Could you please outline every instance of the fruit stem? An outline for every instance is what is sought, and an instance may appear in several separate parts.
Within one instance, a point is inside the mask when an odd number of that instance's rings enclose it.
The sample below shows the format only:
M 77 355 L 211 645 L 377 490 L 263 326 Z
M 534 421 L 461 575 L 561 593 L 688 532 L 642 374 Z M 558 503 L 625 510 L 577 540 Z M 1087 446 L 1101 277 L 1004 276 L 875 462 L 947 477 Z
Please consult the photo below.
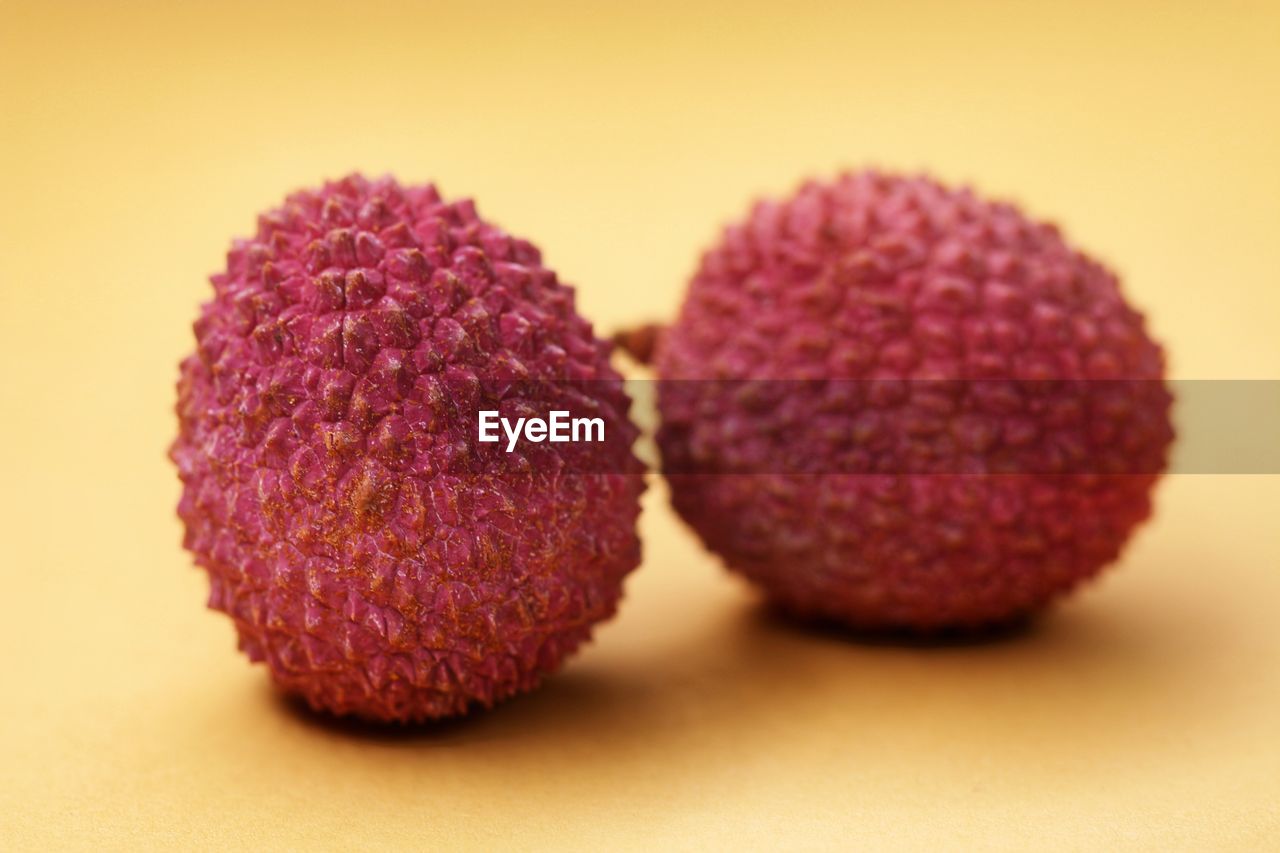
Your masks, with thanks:
M 655 350 L 660 336 L 665 330 L 665 326 L 657 323 L 648 323 L 620 330 L 613 335 L 613 342 L 638 364 L 647 366 L 652 364 Z

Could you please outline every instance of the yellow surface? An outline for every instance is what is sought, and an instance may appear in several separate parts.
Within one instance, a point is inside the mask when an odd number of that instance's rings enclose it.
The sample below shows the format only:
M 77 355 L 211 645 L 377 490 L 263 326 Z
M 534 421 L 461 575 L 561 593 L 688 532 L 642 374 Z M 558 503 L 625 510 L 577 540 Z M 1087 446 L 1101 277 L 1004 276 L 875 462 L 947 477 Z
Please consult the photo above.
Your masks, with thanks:
M 618 618 L 544 690 L 470 721 L 399 735 L 326 723 L 293 711 L 235 651 L 229 621 L 203 609 L 205 581 L 178 546 L 177 479 L 165 458 L 176 360 L 191 344 L 189 325 L 230 240 L 288 190 L 353 168 L 439 182 L 448 194 L 477 196 L 484 214 L 539 243 L 601 329 L 670 313 L 700 247 L 752 197 L 849 164 L 922 168 L 1024 201 L 1116 266 L 1171 352 L 1178 377 L 1280 377 L 1280 11 L 1275 4 L 974 4 L 644 3 L 559 8 L 458 2 L 446 6 L 255 2 L 214 11 L 205 3 L 0 3 L 0 388 L 0 487 L 3 679 L 0 706 L 0 838 L 7 847 L 567 847 L 571 848 L 890 847 L 1198 849 L 1275 847 L 1280 836 L 1280 550 L 1277 477 L 1172 476 L 1159 489 L 1159 520 L 1143 530 L 1116 571 L 1025 634 L 977 645 L 927 648 L 867 644 L 772 623 L 676 522 L 655 485 L 642 523 L 647 553 Z

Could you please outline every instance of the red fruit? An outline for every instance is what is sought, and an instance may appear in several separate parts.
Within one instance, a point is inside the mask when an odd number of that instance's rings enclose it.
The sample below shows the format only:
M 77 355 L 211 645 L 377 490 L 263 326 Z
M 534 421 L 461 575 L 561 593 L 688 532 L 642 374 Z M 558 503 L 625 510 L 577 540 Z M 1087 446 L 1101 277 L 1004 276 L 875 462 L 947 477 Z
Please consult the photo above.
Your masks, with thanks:
M 787 201 L 761 203 L 704 256 L 678 320 L 659 342 L 661 449 L 676 509 L 709 546 L 787 611 L 859 627 L 929 629 L 999 623 L 1033 612 L 1114 560 L 1135 526 L 1149 515 L 1151 489 L 1164 467 L 1172 433 L 1161 349 L 1144 331 L 1142 317 L 1123 300 L 1113 273 L 1066 244 L 1054 226 L 1029 220 L 1013 207 L 921 179 L 866 173 L 805 185 Z
M 318 709 L 377 720 L 418 720 L 457 714 L 534 687 L 615 611 L 624 578 L 640 561 L 636 525 L 643 482 L 620 376 L 608 365 L 609 349 L 574 310 L 572 290 L 541 264 L 539 250 L 480 219 L 470 201 L 444 202 L 432 186 L 409 187 L 354 176 L 288 197 L 283 207 L 260 216 L 256 236 L 235 243 L 195 326 L 197 350 L 182 363 L 178 392 L 179 435 L 170 452 L 184 485 L 178 512 L 186 526 L 184 543 L 211 578 L 210 606 L 233 617 L 242 649 L 255 661 L 265 661 L 277 683 Z M 558 407 L 604 419 L 608 441 L 571 445 L 523 445 L 515 452 L 475 441 L 480 409 L 545 413 Z

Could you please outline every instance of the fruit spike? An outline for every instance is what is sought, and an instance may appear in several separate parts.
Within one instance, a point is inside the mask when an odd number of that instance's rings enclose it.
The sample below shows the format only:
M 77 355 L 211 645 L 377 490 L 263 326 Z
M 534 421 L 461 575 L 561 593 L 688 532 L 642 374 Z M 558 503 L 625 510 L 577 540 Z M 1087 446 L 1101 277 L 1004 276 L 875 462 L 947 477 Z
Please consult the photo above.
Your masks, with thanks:
M 925 629 L 978 626 L 1013 620 L 1039 609 L 1116 558 L 1133 529 L 1150 514 L 1150 492 L 1164 466 L 1172 437 L 1162 355 L 1107 269 L 1068 245 L 1054 226 L 1030 220 L 1013 207 L 919 178 L 865 172 L 804 185 L 789 200 L 761 202 L 703 257 L 677 321 L 658 337 L 659 442 L 676 509 L 711 549 L 791 613 L 864 628 Z
M 184 487 L 178 512 L 185 525 L 184 543 L 211 578 L 210 606 L 230 614 L 248 657 L 266 663 L 276 683 L 320 710 L 378 720 L 420 720 L 458 714 L 532 688 L 589 637 L 594 624 L 614 614 L 624 578 L 640 561 L 636 524 L 644 471 L 629 449 L 635 437 L 620 376 L 608 364 L 609 347 L 574 310 L 572 290 L 543 265 L 537 249 L 480 219 L 471 201 L 445 202 L 432 186 L 402 187 L 390 178 L 371 181 L 355 175 L 289 196 L 283 207 L 260 216 L 256 236 L 235 243 L 195 326 L 197 350 L 182 362 L 178 387 L 179 436 L 170 450 Z M 510 454 L 474 442 L 477 411 L 514 407 L 573 410 L 606 422 L 610 441 L 571 446 L 522 445 Z

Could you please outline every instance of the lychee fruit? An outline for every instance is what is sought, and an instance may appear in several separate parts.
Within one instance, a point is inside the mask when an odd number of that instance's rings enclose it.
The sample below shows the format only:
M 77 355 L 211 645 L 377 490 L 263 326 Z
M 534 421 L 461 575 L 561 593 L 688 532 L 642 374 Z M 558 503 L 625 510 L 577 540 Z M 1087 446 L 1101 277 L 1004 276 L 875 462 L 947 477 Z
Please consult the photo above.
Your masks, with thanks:
M 211 277 L 214 293 L 195 324 L 196 351 L 181 363 L 177 407 L 180 432 L 171 449 L 183 486 L 178 512 L 185 525 L 184 543 L 210 577 L 210 605 L 232 617 L 243 651 L 267 665 L 275 682 L 319 710 L 381 721 L 415 721 L 458 714 L 532 688 L 589 637 L 595 624 L 615 613 L 624 578 L 640 561 L 636 527 L 644 470 L 630 449 L 636 436 L 623 383 L 608 361 L 610 349 L 575 310 L 573 291 L 542 263 L 538 249 L 481 219 L 471 201 L 445 202 L 434 188 L 353 176 L 289 196 L 281 207 L 259 217 L 255 236 L 232 243 L 225 271 Z M 478 438 L 478 412 L 545 415 L 555 408 L 600 420 L 606 440 L 589 443 L 482 443 Z
M 935 630 L 1007 623 L 1034 612 L 1113 561 L 1134 529 L 1151 512 L 1151 490 L 1165 466 L 1172 435 L 1161 348 L 1146 333 L 1142 316 L 1125 301 L 1112 272 L 1068 244 L 1054 226 L 1027 218 L 1017 208 L 930 180 L 869 172 L 806 184 L 787 200 L 760 203 L 703 256 L 678 319 L 660 337 L 656 354 L 661 422 L 658 441 L 675 508 L 707 545 L 786 612 L 863 629 Z

